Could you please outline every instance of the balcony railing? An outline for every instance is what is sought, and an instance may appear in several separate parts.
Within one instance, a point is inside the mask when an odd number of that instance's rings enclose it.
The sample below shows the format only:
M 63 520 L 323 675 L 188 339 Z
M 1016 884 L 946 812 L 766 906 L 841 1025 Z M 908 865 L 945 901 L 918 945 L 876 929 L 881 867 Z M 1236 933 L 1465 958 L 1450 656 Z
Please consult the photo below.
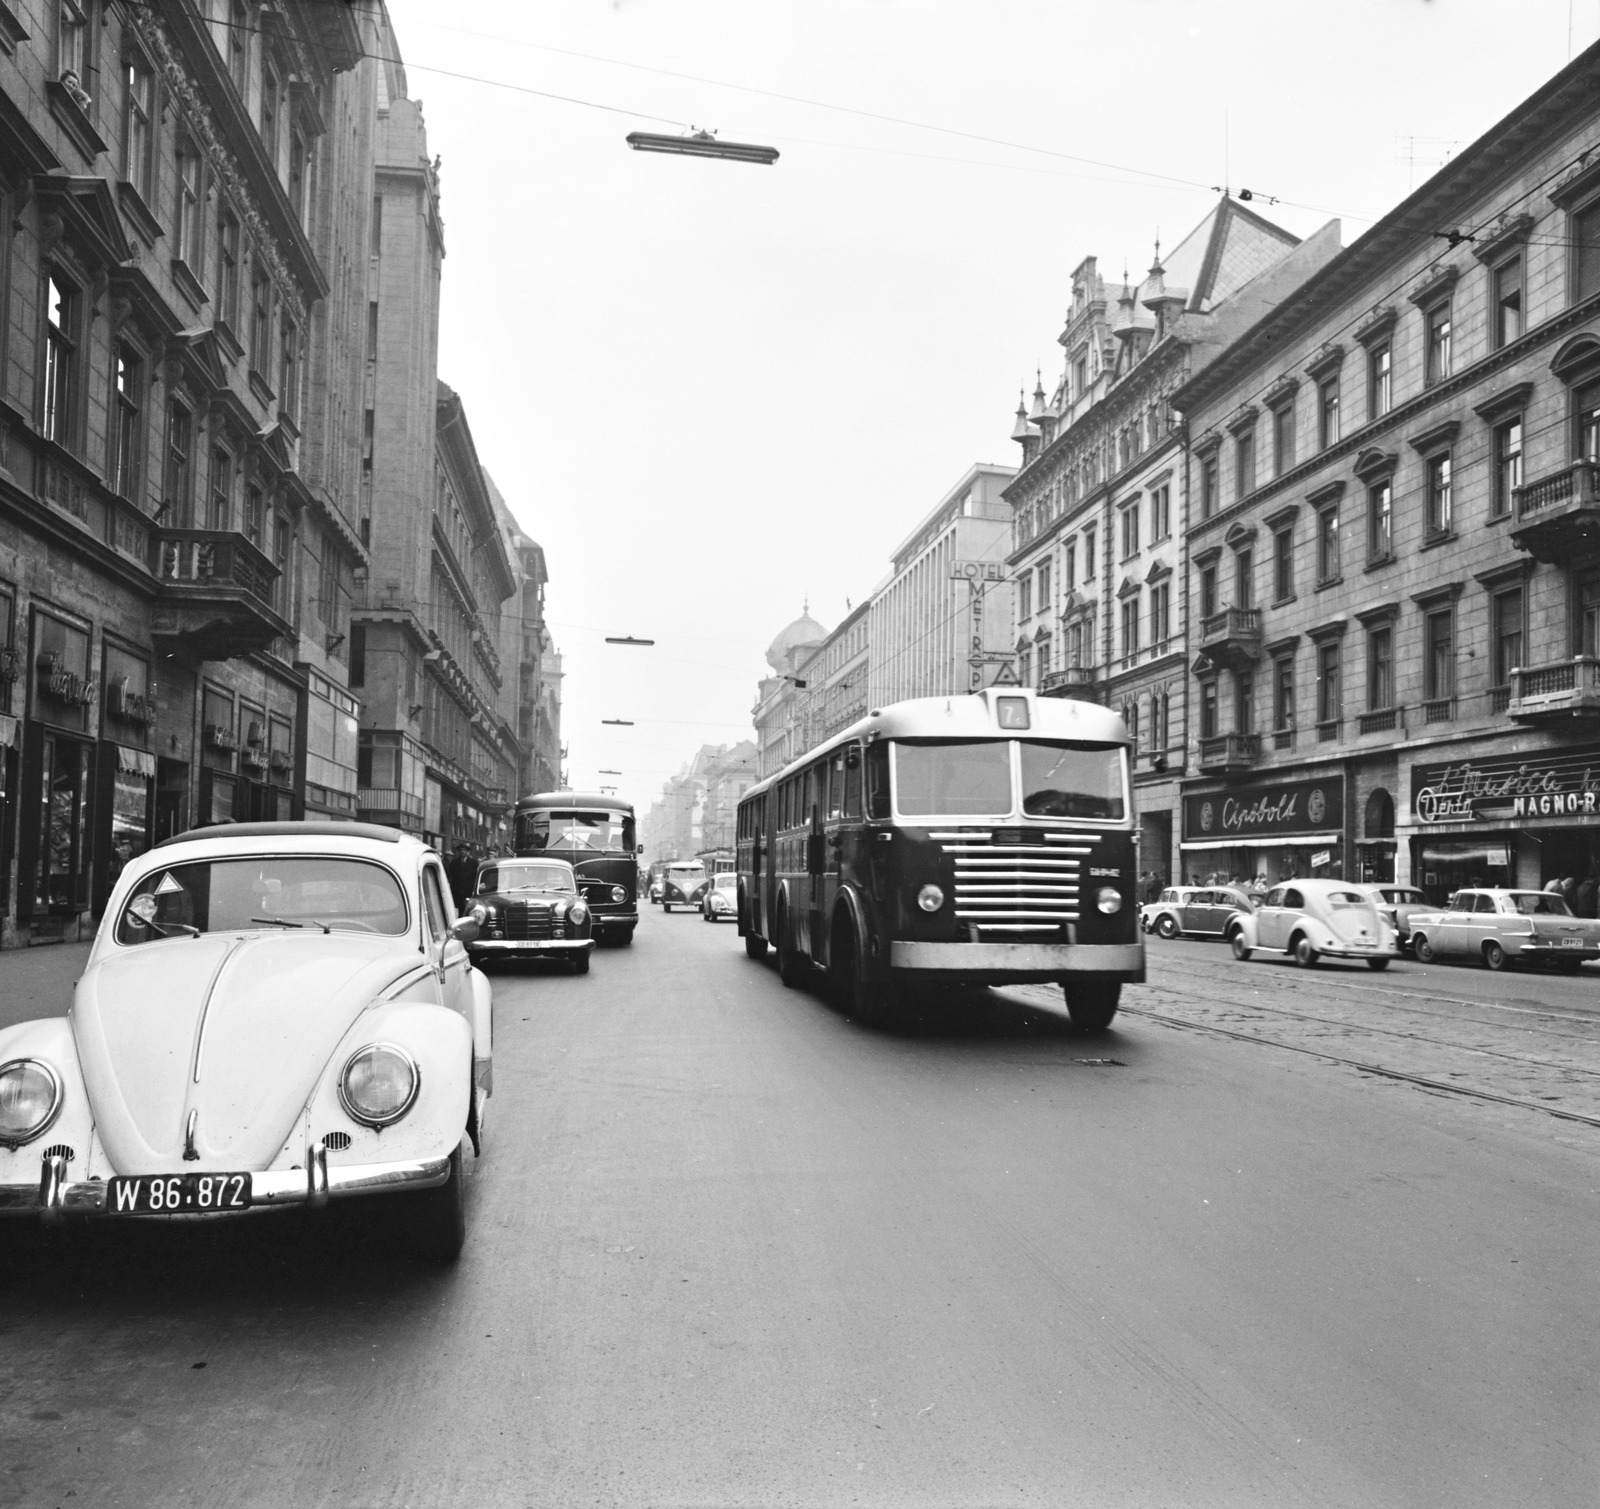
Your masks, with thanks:
M 181 640 L 204 659 L 226 659 L 268 648 L 274 641 L 294 633 L 276 601 L 280 570 L 241 533 L 187 529 L 156 529 L 150 533 L 150 569 L 162 585 L 153 627 L 156 637 Z
M 1600 462 L 1578 461 L 1513 490 L 1515 521 L 1512 532 L 1513 542 L 1543 562 L 1559 562 L 1578 550 L 1593 549 L 1600 540 Z
M 1201 769 L 1209 771 L 1250 768 L 1259 761 L 1261 752 L 1261 736 L 1257 733 L 1232 732 L 1199 740 L 1199 761 Z
M 1512 690 L 1509 686 L 1490 688 L 1489 697 L 1491 715 L 1505 714 L 1508 710 Z
M 1274 730 L 1273 735 L 1273 746 L 1275 750 L 1293 749 L 1295 744 L 1295 729 L 1291 726 Z
M 1600 716 L 1600 657 L 1580 655 L 1565 660 L 1512 670 L 1507 710 L 1513 719 L 1526 722 L 1540 722 L 1548 719 L 1567 720 L 1575 716 Z
M 1081 700 L 1094 700 L 1100 672 L 1095 668 L 1079 666 L 1063 668 L 1046 674 L 1041 680 L 1039 689 L 1042 696 L 1065 697 Z
M 1433 724 L 1454 722 L 1456 713 L 1456 699 L 1453 695 L 1423 701 L 1421 705 L 1424 724 Z
M 1397 706 L 1365 712 L 1358 716 L 1359 732 L 1364 735 L 1377 732 L 1398 730 L 1404 727 L 1403 710 Z
M 1227 607 L 1202 619 L 1200 649 L 1212 662 L 1226 666 L 1238 666 L 1255 660 L 1259 656 L 1262 634 L 1261 610 L 1253 608 Z

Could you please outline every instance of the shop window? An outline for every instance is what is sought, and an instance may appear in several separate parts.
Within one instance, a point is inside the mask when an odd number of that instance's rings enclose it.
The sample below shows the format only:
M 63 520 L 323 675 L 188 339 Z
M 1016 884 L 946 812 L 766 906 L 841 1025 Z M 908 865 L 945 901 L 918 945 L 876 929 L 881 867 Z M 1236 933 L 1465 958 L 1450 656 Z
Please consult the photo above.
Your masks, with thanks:
M 33 899 L 35 911 L 74 912 L 87 906 L 87 835 L 91 781 L 91 746 L 85 741 L 45 732 L 41 739 L 41 775 L 38 841 L 39 860 L 35 874 Z
M 1369 795 L 1366 806 L 1364 824 L 1364 837 L 1368 839 L 1390 839 L 1394 837 L 1394 803 L 1389 793 L 1384 788 L 1376 788 Z

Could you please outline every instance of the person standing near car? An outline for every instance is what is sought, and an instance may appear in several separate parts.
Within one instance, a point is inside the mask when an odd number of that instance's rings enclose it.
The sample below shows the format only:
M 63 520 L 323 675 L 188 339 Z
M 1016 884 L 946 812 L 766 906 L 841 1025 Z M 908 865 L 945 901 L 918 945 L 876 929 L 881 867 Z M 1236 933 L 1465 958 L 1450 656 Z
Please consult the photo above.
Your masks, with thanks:
M 469 846 L 465 841 L 457 842 L 454 856 L 446 868 L 455 908 L 458 914 L 463 913 L 476 883 L 477 867 Z

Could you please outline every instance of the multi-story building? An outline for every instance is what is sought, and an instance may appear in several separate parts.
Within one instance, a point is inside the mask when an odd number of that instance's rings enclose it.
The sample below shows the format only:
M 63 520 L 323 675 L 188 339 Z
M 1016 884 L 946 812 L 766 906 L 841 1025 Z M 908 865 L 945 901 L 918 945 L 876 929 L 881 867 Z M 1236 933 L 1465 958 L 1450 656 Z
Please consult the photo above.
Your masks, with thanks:
M 542 547 L 523 532 L 490 478 L 487 483 L 518 583 L 517 595 L 502 607 L 501 661 L 503 666 L 515 668 L 515 678 L 507 673 L 502 690 L 502 715 L 513 719 L 521 757 L 517 796 L 560 787 L 560 661 L 544 615 L 544 588 L 549 577 Z
M 1591 47 L 1343 252 L 1294 290 L 1172 396 L 1189 424 L 1189 575 L 1195 597 L 1189 778 L 1183 785 L 1184 870 L 1276 878 L 1299 872 L 1414 881 L 1436 900 L 1469 881 L 1533 886 L 1600 867 L 1600 244 L 1600 47 Z
M 0 197 L 10 230 L 0 272 L 0 556 L 0 908 L 4 942 L 76 934 L 129 856 L 190 824 L 304 812 L 311 755 L 330 809 L 349 788 L 337 738 L 323 746 L 307 725 L 341 694 L 348 589 L 364 560 L 340 443 L 323 402 L 344 355 L 328 332 L 329 262 L 349 233 L 337 220 L 338 184 L 362 146 L 326 138 L 362 85 L 353 70 L 364 52 L 380 50 L 381 9 L 288 2 L 269 11 L 211 0 L 157 0 L 139 6 L 30 2 L 0 14 Z
M 805 716 L 806 704 L 799 667 L 828 639 L 828 631 L 809 615 L 808 604 L 800 617 L 784 628 L 769 646 L 765 656 L 772 674 L 760 681 L 752 716 L 756 732 L 759 771 L 762 778 L 779 770 L 809 746 Z
M 1073 272 L 1070 304 L 1059 340 L 1065 355 L 1064 371 L 1049 401 L 1040 382 L 1031 414 L 1020 404 L 1013 436 L 1023 447 L 1023 467 L 1003 493 L 1014 515 L 1005 568 L 1012 578 L 1016 620 L 1015 663 L 1018 679 L 1051 695 L 1090 698 L 1120 710 L 1132 736 L 1136 793 L 1142 828 L 1141 864 L 1165 881 L 1176 871 L 1175 833 L 1185 746 L 1187 609 L 1182 544 L 1187 499 L 1181 437 L 1171 408 L 1172 394 L 1188 375 L 1337 250 L 1337 227 L 1329 227 L 1305 243 L 1226 196 L 1208 214 L 1135 288 L 1125 280 L 1114 300 L 1092 256 Z
M 893 552 L 891 573 L 872 593 L 868 631 L 871 649 L 867 681 L 868 707 L 916 697 L 963 694 L 989 684 L 1001 667 L 1008 667 L 1013 626 L 1011 590 L 1003 564 L 1010 549 L 1011 512 L 1002 491 L 1016 474 L 1015 468 L 976 463 Z
M 738 803 L 757 779 L 757 750 L 753 741 L 745 740 L 731 746 L 725 746 L 708 759 L 703 770 L 705 789 L 701 820 L 700 847 L 697 851 L 709 869 L 733 869 Z

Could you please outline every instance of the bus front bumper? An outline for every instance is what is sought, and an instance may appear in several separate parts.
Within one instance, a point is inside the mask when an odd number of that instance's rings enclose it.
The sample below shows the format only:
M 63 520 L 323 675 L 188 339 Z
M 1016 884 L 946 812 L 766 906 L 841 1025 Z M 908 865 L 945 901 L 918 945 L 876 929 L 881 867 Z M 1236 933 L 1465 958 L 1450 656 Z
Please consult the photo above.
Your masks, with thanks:
M 891 943 L 889 963 L 892 969 L 958 975 L 975 982 L 1000 982 L 1053 981 L 1065 975 L 1088 974 L 1125 983 L 1142 983 L 1145 978 L 1144 944 L 952 943 L 902 942 Z

